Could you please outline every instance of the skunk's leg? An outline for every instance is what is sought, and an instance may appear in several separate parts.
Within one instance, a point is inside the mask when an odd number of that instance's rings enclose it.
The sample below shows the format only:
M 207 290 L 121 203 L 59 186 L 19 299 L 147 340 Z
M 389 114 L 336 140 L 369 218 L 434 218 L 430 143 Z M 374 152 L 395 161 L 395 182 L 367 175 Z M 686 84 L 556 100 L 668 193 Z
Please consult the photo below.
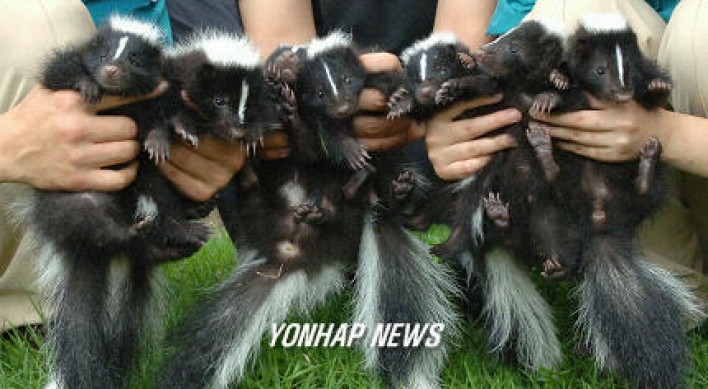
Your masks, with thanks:
M 558 174 L 560 169 L 553 156 L 552 141 L 549 133 L 545 130 L 537 122 L 530 122 L 526 131 L 526 136 L 536 155 L 538 161 L 542 168 L 546 182 L 553 182 Z
M 448 238 L 445 242 L 433 246 L 430 250 L 432 254 L 444 259 L 452 259 L 457 257 L 464 252 L 471 249 L 475 251 L 481 246 L 484 235 L 484 220 L 485 212 L 482 202 L 474 203 L 471 197 L 464 195 L 457 199 L 455 206 L 457 211 L 453 222 L 450 228 L 450 234 Z
M 593 351 L 598 368 L 605 370 L 616 370 L 627 377 L 635 388 L 684 388 L 690 362 L 685 330 L 682 325 L 682 319 L 695 318 L 701 315 L 696 300 L 682 283 L 669 273 L 645 261 L 637 255 L 631 239 L 622 239 L 604 235 L 594 237 L 583 254 L 584 269 L 578 290 L 579 304 L 578 327 L 583 331 L 587 345 Z
M 492 352 L 499 353 L 510 347 L 510 343 L 514 341 L 518 362 L 527 369 L 534 370 L 541 368 L 554 369 L 562 358 L 560 343 L 557 337 L 551 309 L 524 270 L 518 267 L 510 253 L 501 248 L 493 248 L 485 253 L 485 270 L 482 275 L 485 301 L 483 311 L 490 330 L 489 341 Z
M 361 240 L 359 264 L 356 275 L 355 323 L 363 323 L 368 332 L 363 348 L 367 368 L 378 372 L 395 388 L 439 388 L 439 376 L 447 351 L 447 342 L 458 333 L 458 316 L 451 298 L 458 297 L 460 293 L 448 268 L 441 264 L 434 264 L 423 244 L 400 226 L 385 219 L 377 223 L 368 215 Z M 395 347 L 376 347 L 375 328 L 388 323 L 401 323 L 420 326 L 422 332 L 426 325 L 429 330 L 425 339 L 431 340 L 430 328 L 435 325 L 440 336 L 435 347 L 428 347 L 424 344 Z
M 648 141 L 643 148 L 639 160 L 639 165 L 638 174 L 635 184 L 638 192 L 643 195 L 648 193 L 655 180 L 656 170 L 659 160 L 662 148 L 658 139 L 652 136 Z
M 344 271 L 341 263 L 335 262 L 309 272 L 305 270 L 288 271 L 285 265 L 270 261 L 255 253 L 241 249 L 240 263 L 233 275 L 216 289 L 207 300 L 199 303 L 197 308 L 168 337 L 169 342 L 177 347 L 176 353 L 169 358 L 159 374 L 156 388 L 171 389 L 200 389 L 205 388 L 224 389 L 234 382 L 240 381 L 247 367 L 247 361 L 256 355 L 263 335 L 275 324 L 282 323 L 292 310 L 306 312 L 323 301 L 330 294 L 342 288 L 344 284 Z

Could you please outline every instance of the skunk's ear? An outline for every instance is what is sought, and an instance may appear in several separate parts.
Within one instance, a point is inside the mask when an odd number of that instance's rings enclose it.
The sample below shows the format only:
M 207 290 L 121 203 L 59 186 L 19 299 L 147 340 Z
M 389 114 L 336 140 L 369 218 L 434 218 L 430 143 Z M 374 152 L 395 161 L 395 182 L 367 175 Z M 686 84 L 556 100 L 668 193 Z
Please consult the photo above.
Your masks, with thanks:
M 208 63 L 204 63 L 197 71 L 198 77 L 203 82 L 208 82 L 216 77 L 217 72 L 216 68 L 212 65 Z
M 588 38 L 590 34 L 584 27 L 580 26 L 575 33 L 571 42 L 574 52 L 572 54 L 574 55 L 583 56 L 587 54 L 590 50 Z

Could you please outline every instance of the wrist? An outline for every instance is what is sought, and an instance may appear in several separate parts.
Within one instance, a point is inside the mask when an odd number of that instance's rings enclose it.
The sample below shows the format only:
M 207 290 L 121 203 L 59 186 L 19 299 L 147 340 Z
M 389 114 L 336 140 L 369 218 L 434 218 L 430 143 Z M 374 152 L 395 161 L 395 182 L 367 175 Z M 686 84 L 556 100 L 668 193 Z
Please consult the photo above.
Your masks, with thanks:
M 0 183 L 8 182 L 12 182 L 16 180 L 16 176 L 13 174 L 15 162 L 14 161 L 13 145 L 11 143 L 13 126 L 7 113 L 0 115 Z
M 653 122 L 651 134 L 657 138 L 662 146 L 661 159 L 670 164 L 673 164 L 676 159 L 676 152 L 678 151 L 676 145 L 676 133 L 674 130 L 672 122 L 677 120 L 673 112 L 665 109 L 659 109 L 654 120 L 650 121 Z

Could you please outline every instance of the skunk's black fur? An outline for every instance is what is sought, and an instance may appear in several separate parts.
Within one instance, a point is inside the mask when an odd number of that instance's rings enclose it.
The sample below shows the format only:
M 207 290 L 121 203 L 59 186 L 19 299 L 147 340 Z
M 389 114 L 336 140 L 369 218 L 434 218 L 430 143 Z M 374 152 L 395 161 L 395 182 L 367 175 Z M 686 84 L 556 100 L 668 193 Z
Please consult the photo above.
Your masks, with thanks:
M 267 62 L 269 82 L 279 87 L 283 101 L 280 109 L 290 141 L 291 153 L 287 159 L 250 161 L 231 184 L 236 203 L 220 201 L 219 209 L 229 211 L 231 221 L 226 226 L 239 252 L 239 263 L 231 278 L 219 286 L 172 335 L 179 348 L 159 375 L 158 388 L 223 388 L 240 379 L 269 325 L 283 322 L 290 311 L 308 312 L 331 294 L 346 286 L 348 274 L 356 270 L 359 289 L 357 304 L 358 320 L 375 323 L 390 319 L 399 322 L 455 322 L 444 315 L 453 315 L 447 298 L 453 291 L 442 270 L 434 266 L 421 243 L 406 234 L 395 215 L 405 212 L 409 199 L 417 196 L 415 174 L 400 165 L 398 156 L 374 154 L 370 160 L 354 136 L 351 120 L 357 109 L 359 93 L 369 81 L 348 40 L 336 33 L 298 49 L 283 48 L 273 53 Z M 434 350 L 410 348 L 407 353 L 372 350 L 365 346 L 368 367 L 379 371 L 395 386 L 419 383 L 425 387 L 436 387 L 445 347 Z M 411 297 L 404 302 L 396 301 L 401 291 L 379 277 L 418 286 L 401 287 Z M 391 268 L 383 255 L 394 250 L 401 263 Z M 386 233 L 373 232 L 375 228 L 387 229 Z M 382 254 L 383 245 L 394 243 Z
M 567 227 L 580 231 L 582 238 L 582 254 L 579 263 L 561 258 L 562 265 L 579 271 L 580 285 L 579 289 L 580 311 L 578 322 L 600 368 L 619 371 L 635 388 L 683 388 L 690 364 L 686 335 L 681 321 L 688 315 L 697 314 L 691 298 L 683 285 L 670 274 L 646 262 L 636 246 L 635 239 L 641 223 L 649 218 L 662 206 L 667 190 L 667 167 L 659 160 L 661 148 L 656 139 L 651 139 L 640 153 L 639 160 L 617 163 L 604 163 L 568 153 L 559 153 L 560 173 L 556 182 L 558 192 L 569 206 L 567 211 L 574 223 Z M 583 91 L 602 101 L 620 103 L 633 99 L 649 111 L 666 105 L 671 86 L 669 76 L 640 52 L 635 33 L 626 25 L 611 29 L 596 29 L 586 19 L 571 37 L 568 52 L 568 72 L 571 83 L 570 90 L 551 92 L 538 96 L 542 109 L 557 112 L 591 108 Z
M 158 39 L 150 34 L 157 27 L 128 18 L 112 17 L 87 44 L 59 51 L 47 65 L 42 82 L 49 89 L 78 89 L 87 102 L 94 102 L 104 95 L 136 96 L 153 90 L 163 77 L 171 83 L 169 89 L 158 98 L 128 105 L 105 113 L 130 116 L 138 126 L 138 139 L 146 150 L 139 155 L 140 167 L 136 180 L 123 190 L 109 193 L 85 192 L 78 193 L 38 191 L 33 212 L 33 222 L 39 234 L 49 268 L 55 274 L 47 274 L 46 282 L 55 288 L 50 293 L 50 339 L 53 363 L 51 382 L 58 388 L 121 388 L 126 384 L 149 318 L 156 316 L 152 296 L 156 291 L 156 265 L 186 257 L 197 251 L 209 238 L 209 228 L 199 220 L 213 210 L 214 202 L 196 203 L 182 197 L 158 169 L 155 162 L 167 158 L 169 147 L 175 135 L 196 143 L 197 134 L 207 134 L 232 140 L 233 126 L 225 125 L 202 102 L 202 96 L 211 92 L 209 83 L 243 79 L 242 72 L 235 69 L 236 77 L 223 79 L 194 67 L 187 70 L 180 56 L 166 57 Z M 184 103 L 181 91 L 198 84 L 185 94 L 201 111 L 198 117 Z M 180 119 L 186 115 L 196 117 L 185 124 Z M 189 92 L 207 90 L 201 95 Z M 204 99 L 221 97 L 217 93 Z M 201 65 L 209 66 L 205 58 Z
M 429 119 L 442 108 L 448 106 L 451 102 L 493 94 L 498 91 L 498 85 L 493 78 L 467 63 L 464 59 L 471 59 L 471 54 L 468 48 L 451 34 L 441 33 L 435 33 L 424 39 L 413 44 L 401 54 L 401 60 L 404 65 L 406 83 L 393 93 L 389 101 L 389 117 L 394 118 L 403 115 L 409 115 L 419 121 L 423 121 Z

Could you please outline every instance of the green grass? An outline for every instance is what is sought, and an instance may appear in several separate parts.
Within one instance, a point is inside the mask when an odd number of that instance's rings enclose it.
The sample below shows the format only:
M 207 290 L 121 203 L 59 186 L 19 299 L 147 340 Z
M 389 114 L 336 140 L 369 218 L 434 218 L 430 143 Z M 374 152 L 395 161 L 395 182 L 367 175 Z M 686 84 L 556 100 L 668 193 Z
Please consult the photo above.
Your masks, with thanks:
M 593 388 L 628 388 L 622 380 L 614 376 L 602 376 L 597 373 L 590 357 L 577 351 L 578 340 L 573 331 L 573 304 L 570 298 L 570 286 L 563 283 L 539 283 L 542 291 L 556 310 L 556 320 L 563 343 L 565 360 L 557 371 L 524 372 L 508 361 L 501 360 L 489 354 L 485 346 L 485 335 L 479 322 L 465 321 L 463 336 L 453 349 L 442 377 L 444 388 L 461 388 L 509 389 L 518 388 Z M 362 369 L 362 356 L 356 348 L 271 348 L 263 341 L 260 355 L 253 362 L 239 388 L 299 388 L 361 388 L 374 389 L 383 388 L 380 379 Z M 166 325 L 171 327 L 205 289 L 227 277 L 235 263 L 235 252 L 226 236 L 221 234 L 191 259 L 171 264 L 165 267 L 170 289 Z M 45 349 L 37 346 L 43 343 L 42 329 L 7 332 L 0 341 L 0 389 L 24 389 L 43 388 L 47 373 Z M 708 388 L 708 325 L 692 332 L 690 340 L 694 363 L 690 379 L 690 388 Z M 291 322 L 347 322 L 352 312 L 349 292 L 331 299 L 309 317 L 293 317 Z M 159 348 L 150 346 L 142 360 L 132 387 L 138 389 L 149 388 L 149 382 L 163 355 Z M 429 243 L 440 241 L 446 232 L 440 228 L 421 236 Z

